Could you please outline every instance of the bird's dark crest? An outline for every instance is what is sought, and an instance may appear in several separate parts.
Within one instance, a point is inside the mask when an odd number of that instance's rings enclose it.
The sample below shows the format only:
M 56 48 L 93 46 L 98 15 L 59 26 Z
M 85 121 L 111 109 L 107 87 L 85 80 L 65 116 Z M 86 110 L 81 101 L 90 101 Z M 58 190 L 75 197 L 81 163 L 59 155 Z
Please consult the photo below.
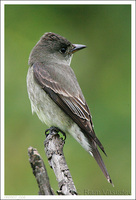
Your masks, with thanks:
M 66 44 L 68 46 L 71 44 L 67 39 L 55 33 L 49 32 L 47 33 L 46 33 L 41 37 L 43 38 L 41 38 L 43 42 L 50 41 L 55 41 L 53 42 L 58 41 L 61 42 L 59 43 Z

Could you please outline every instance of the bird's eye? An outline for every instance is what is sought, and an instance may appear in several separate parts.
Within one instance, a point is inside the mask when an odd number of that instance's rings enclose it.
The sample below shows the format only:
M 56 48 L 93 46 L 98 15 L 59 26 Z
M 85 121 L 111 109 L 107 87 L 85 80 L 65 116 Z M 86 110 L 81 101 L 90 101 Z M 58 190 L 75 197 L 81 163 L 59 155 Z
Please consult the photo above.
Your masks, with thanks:
M 64 47 L 62 47 L 60 51 L 62 51 L 60 52 L 64 54 L 66 52 L 66 48 Z

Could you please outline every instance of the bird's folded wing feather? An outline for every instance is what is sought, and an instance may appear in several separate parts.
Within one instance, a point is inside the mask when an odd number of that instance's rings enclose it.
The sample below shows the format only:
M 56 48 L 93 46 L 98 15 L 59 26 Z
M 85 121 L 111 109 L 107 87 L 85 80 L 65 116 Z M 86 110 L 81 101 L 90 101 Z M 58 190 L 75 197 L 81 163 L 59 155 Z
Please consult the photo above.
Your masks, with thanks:
M 70 93 L 70 91 L 69 91 L 63 87 L 63 85 L 59 83 L 59 81 L 54 81 L 50 73 L 46 70 L 46 66 L 42 63 L 37 63 L 33 65 L 33 69 L 34 77 L 37 83 L 41 86 L 44 91 L 48 93 L 48 94 L 52 99 L 64 112 L 70 116 L 73 120 L 83 131 L 85 135 L 88 139 L 93 139 L 98 145 L 105 154 L 104 148 L 96 136 L 94 131 L 91 117 L 89 109 L 86 103 L 82 97 L 82 94 L 76 93 L 76 95 L 75 96 Z

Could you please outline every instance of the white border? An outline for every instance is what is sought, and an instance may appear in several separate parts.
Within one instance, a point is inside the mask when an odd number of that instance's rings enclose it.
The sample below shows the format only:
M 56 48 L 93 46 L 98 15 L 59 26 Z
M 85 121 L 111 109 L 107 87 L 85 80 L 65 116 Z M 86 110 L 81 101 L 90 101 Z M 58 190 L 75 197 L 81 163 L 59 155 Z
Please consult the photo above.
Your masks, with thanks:
M 135 199 L 135 146 L 135 1 L 1 1 L 1 198 L 4 199 L 91 199 Z M 41 4 L 61 4 L 65 5 L 69 4 L 73 5 L 74 4 L 78 4 L 82 5 L 89 4 L 87 5 L 96 4 L 108 4 L 106 5 L 113 4 L 130 4 L 132 7 L 131 14 L 132 18 L 131 35 L 131 48 L 132 52 L 131 57 L 131 171 L 131 195 L 111 195 L 109 196 L 105 195 L 101 195 L 95 196 L 97 195 L 85 196 L 81 195 L 77 196 L 45 196 L 31 195 L 27 196 L 21 195 L 4 195 L 4 152 L 4 120 L 4 69 L 4 5 L 7 5 L 6 4 L 10 5 L 11 4 L 20 4 L 31 5 L 36 4 L 34 5 Z
M 4 164 L 5 161 L 4 156 L 4 150 L 5 150 L 4 146 L 5 142 L 4 137 L 5 130 L 4 129 L 4 118 L 5 120 L 4 111 L 5 106 L 4 99 L 5 99 L 4 96 L 4 65 L 5 67 L 4 62 L 4 9 L 3 10 L 2 8 L 4 8 L 4 5 L 3 6 L 1 1 L 1 199 L 2 198 L 3 198 L 4 191 L 4 187 L 5 183 L 4 178 L 5 171 Z
M 135 29 L 136 28 L 135 25 L 136 21 L 134 20 L 136 19 L 135 6 L 136 6 L 135 3 L 131 10 L 131 193 L 134 194 L 135 194 L 136 188 L 136 182 L 135 171 L 135 159 L 136 153 L 135 155 L 136 150 L 135 143 L 136 140 L 135 135 L 136 131 L 135 126 L 135 107 L 135 93 L 136 95 L 135 89 L 136 91 L 135 84 L 135 77 L 136 73 L 135 69 L 136 65 L 135 61 L 136 53 L 136 42 L 135 38 L 136 34 Z M 133 173 L 133 177 L 132 175 Z
M 135 4 L 134 0 L 130 1 L 129 0 L 127 1 L 128 0 L 120 1 L 116 0 L 112 1 L 96 1 L 98 0 L 94 1 L 54 1 L 50 0 L 52 1 L 2 1 L 2 4 L 24 4 L 28 5 L 29 4 L 31 5 L 36 4 L 34 5 L 41 4 L 59 4 L 57 5 L 62 4 L 71 4 L 69 5 L 78 4 L 82 5 L 85 4 L 89 4 L 87 5 L 96 4 L 108 4 L 106 5 L 113 4 L 125 4 L 123 5 L 132 4 L 130 5 L 134 4 L 133 5 Z

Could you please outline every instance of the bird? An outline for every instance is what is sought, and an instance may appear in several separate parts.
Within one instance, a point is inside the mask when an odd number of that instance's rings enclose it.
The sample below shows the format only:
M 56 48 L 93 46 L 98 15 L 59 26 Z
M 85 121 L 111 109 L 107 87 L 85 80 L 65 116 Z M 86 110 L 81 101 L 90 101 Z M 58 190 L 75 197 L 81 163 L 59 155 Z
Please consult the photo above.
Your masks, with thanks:
M 106 168 L 98 148 L 100 148 L 105 155 L 107 155 L 103 146 L 98 138 L 95 133 L 91 115 L 90 111 L 76 77 L 74 71 L 70 66 L 72 57 L 74 53 L 82 49 L 86 48 L 86 45 L 78 44 L 74 44 L 65 38 L 58 34 L 51 32 L 46 32 L 44 34 L 33 48 L 30 54 L 28 62 L 29 67 L 27 75 L 27 86 L 28 96 L 30 100 L 31 105 L 32 113 L 36 113 L 40 120 L 48 126 L 54 128 L 58 128 L 58 130 L 62 130 L 62 132 L 71 134 L 82 147 L 95 159 L 107 180 L 110 183 L 114 186 L 111 179 L 109 174 Z

